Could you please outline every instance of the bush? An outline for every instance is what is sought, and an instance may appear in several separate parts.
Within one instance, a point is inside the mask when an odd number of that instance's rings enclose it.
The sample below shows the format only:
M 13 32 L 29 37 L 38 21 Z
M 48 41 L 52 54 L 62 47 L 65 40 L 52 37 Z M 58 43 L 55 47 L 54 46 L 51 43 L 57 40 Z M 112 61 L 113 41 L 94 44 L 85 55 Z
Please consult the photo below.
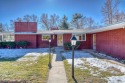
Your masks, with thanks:
M 64 44 L 64 49 L 67 50 L 71 50 L 72 49 L 71 42 L 67 42 L 65 43 Z M 76 44 L 75 49 L 78 49 L 79 45 L 80 47 L 81 42 L 79 41 L 77 41 Z
M 6 46 L 9 48 L 15 48 L 16 44 L 16 42 L 6 42 Z
M 2 43 L 0 41 L 0 48 L 2 48 Z
M 17 42 L 17 45 L 18 47 L 27 48 L 28 45 L 29 47 L 30 43 L 31 42 L 25 41 L 21 41 Z
M 3 48 L 15 48 L 16 44 L 16 42 L 0 42 L 0 47 Z
M 30 45 L 30 42 L 26 41 L 20 41 L 18 42 L 0 42 L 0 48 L 11 48 L 20 47 L 25 48 Z

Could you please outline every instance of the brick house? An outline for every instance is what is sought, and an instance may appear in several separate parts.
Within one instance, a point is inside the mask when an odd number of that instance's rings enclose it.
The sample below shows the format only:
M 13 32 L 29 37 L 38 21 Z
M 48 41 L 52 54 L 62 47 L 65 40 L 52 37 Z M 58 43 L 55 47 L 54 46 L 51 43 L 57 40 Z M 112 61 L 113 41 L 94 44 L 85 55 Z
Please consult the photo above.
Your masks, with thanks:
M 111 55 L 115 57 L 125 58 L 125 22 L 120 23 L 116 24 L 101 28 L 97 29 L 89 30 L 80 29 L 82 30 L 60 30 L 54 29 L 47 31 L 37 31 L 37 23 L 35 22 L 15 22 L 15 32 L 13 33 L 14 35 L 14 41 L 19 41 L 23 40 L 28 41 L 32 43 L 29 47 L 30 48 L 39 48 L 48 47 L 49 44 L 48 39 L 49 38 L 51 38 L 51 46 L 64 46 L 62 45 L 66 42 L 70 42 L 70 39 L 74 34 L 77 38 L 77 40 L 82 42 L 79 48 L 82 49 L 91 49 L 96 50 L 100 52 L 103 52 Z M 4 36 L 1 36 L 1 41 L 3 37 Z M 1 32 L 0 36 L 2 34 Z

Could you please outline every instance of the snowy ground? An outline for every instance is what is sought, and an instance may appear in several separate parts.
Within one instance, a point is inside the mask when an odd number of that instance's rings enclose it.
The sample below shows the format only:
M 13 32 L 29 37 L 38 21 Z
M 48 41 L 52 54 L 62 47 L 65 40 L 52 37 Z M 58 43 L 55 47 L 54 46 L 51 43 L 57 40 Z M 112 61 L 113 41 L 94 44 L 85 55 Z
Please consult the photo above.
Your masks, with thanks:
M 75 57 L 74 61 L 75 61 L 74 63 L 75 67 L 82 69 L 86 69 L 88 68 L 84 65 L 89 65 L 91 67 L 95 67 L 99 69 L 96 71 L 92 70 L 94 69 L 88 69 L 90 70 L 92 75 L 95 76 L 99 75 L 101 71 L 108 71 L 113 75 L 110 77 L 105 77 L 106 80 L 107 78 L 108 83 L 125 83 L 125 66 L 119 63 L 112 61 L 110 60 L 115 60 L 117 60 L 111 57 L 108 57 L 109 58 L 111 59 L 109 60 L 105 59 L 102 59 L 94 58 L 91 54 L 84 51 L 75 51 Z M 72 64 L 72 52 L 63 52 L 62 54 L 67 60 L 69 64 Z M 98 55 L 101 56 L 103 56 L 104 58 L 104 55 L 107 59 L 107 56 L 103 54 L 102 54 Z M 118 77 L 117 75 L 120 73 L 120 74 Z
M 44 55 L 45 54 L 49 52 L 48 50 L 50 49 L 46 48 L 40 48 L 36 49 L 0 49 L 0 58 L 14 58 L 23 56 L 27 54 L 28 56 L 28 53 L 32 53 L 32 55 L 36 55 L 36 53 L 43 53 L 44 51 Z

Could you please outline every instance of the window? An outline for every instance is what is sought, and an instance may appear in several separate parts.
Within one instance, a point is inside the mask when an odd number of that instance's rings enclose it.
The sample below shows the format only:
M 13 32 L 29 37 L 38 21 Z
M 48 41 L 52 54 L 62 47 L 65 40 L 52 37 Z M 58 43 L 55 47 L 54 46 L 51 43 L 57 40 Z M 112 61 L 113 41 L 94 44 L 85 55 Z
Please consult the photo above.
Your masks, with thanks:
M 48 41 L 48 40 L 50 37 L 50 35 L 42 35 L 42 40 Z
M 1 41 L 14 41 L 15 40 L 14 35 L 8 34 L 10 35 L 3 35 L 3 40 Z
M 75 35 L 78 41 L 86 41 L 86 34 L 72 34 Z
M 0 35 L 0 43 L 2 40 L 2 35 Z

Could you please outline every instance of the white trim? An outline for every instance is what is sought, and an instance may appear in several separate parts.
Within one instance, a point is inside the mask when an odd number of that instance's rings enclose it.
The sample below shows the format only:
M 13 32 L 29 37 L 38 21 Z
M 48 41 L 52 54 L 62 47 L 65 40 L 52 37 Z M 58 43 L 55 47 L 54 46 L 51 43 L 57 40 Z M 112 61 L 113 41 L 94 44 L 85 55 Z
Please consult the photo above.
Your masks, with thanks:
M 58 34 L 57 37 L 57 46 L 63 46 L 63 34 Z M 60 44 L 58 43 L 58 39 L 59 35 L 62 35 L 62 44 Z
M 96 50 L 96 42 L 94 42 L 94 38 L 95 38 L 95 41 L 96 41 L 96 38 L 95 37 L 96 37 L 96 34 L 93 34 L 93 50 Z M 95 37 L 94 36 L 95 36 Z
M 86 41 L 86 34 L 78 34 L 79 35 L 81 36 L 81 40 L 79 40 L 77 39 L 77 41 Z M 85 35 L 85 40 L 83 40 L 83 35 Z M 72 37 L 74 35 L 76 36 L 77 34 L 72 34 Z M 76 38 L 78 38 L 76 37 Z

